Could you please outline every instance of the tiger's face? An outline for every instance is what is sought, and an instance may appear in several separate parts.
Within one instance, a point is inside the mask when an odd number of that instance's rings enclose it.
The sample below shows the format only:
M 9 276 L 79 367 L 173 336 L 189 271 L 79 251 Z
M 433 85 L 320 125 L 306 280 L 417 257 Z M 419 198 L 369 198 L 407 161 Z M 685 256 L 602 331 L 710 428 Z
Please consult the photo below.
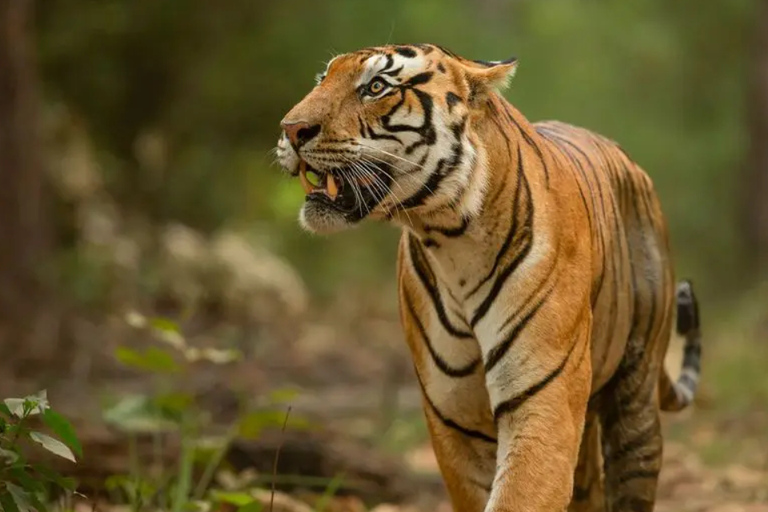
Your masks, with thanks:
M 499 62 L 469 61 L 433 45 L 371 47 L 334 58 L 317 78 L 317 84 L 281 121 L 283 130 L 277 145 L 277 161 L 290 174 L 299 178 L 306 194 L 299 218 L 302 226 L 310 232 L 329 233 L 350 227 L 367 217 L 382 219 L 403 219 L 458 206 L 464 215 L 472 215 L 480 206 L 485 183 L 482 165 L 482 147 L 471 129 L 473 118 L 481 110 L 478 106 L 483 95 L 512 75 L 515 67 L 514 60 Z

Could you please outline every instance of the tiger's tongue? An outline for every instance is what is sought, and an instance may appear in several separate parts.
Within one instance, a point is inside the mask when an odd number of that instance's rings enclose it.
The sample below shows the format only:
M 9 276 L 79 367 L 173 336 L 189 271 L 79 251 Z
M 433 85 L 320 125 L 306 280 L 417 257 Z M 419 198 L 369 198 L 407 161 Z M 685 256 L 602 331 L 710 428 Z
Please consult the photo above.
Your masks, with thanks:
M 339 190 L 335 179 L 331 173 L 329 172 L 325 174 L 325 183 L 321 183 L 317 186 L 313 185 L 309 180 L 307 176 L 308 167 L 305 161 L 301 160 L 299 170 L 299 175 L 301 184 L 306 194 L 310 194 L 316 192 L 321 192 L 328 196 L 331 200 L 335 200 L 337 198 Z

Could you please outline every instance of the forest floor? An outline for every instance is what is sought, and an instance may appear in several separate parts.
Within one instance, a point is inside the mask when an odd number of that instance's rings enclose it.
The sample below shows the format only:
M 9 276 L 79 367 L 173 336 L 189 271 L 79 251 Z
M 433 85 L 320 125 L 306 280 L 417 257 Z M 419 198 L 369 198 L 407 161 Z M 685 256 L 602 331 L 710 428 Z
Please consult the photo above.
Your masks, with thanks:
M 426 433 L 411 363 L 401 336 L 397 317 L 392 310 L 356 304 L 357 309 L 343 316 L 331 313 L 316 315 L 281 338 L 272 330 L 253 335 L 272 342 L 252 343 L 243 361 L 225 369 L 213 367 L 188 374 L 188 388 L 197 391 L 225 423 L 230 417 L 226 411 L 236 387 L 257 398 L 287 389 L 294 391 L 291 401 L 292 415 L 309 417 L 324 430 L 365 442 L 387 456 L 397 458 L 416 475 L 429 475 L 439 484 L 437 466 Z M 768 371 L 768 346 L 754 343 L 754 332 L 730 328 L 715 331 L 705 340 L 703 377 L 695 405 L 682 413 L 663 413 L 665 448 L 656 510 L 660 512 L 768 512 Z M 101 339 L 90 336 L 86 344 L 91 360 L 78 362 L 77 368 L 89 368 L 88 375 L 70 375 L 65 382 L 48 389 L 52 404 L 57 404 L 71 416 L 98 414 L 99 401 L 93 397 L 143 389 L 151 391 L 152 384 L 128 372 L 111 367 L 116 345 L 145 344 L 146 340 L 130 341 L 131 336 L 111 334 Z M 451 510 L 440 483 L 428 501 L 413 496 L 418 505 L 381 505 L 376 512 Z M 365 512 L 362 502 L 350 497 L 331 499 L 325 512 Z M 666 365 L 676 374 L 682 352 L 679 340 L 671 345 Z M 219 337 L 216 332 L 206 332 L 204 338 Z M 95 325 L 90 334 L 103 331 Z

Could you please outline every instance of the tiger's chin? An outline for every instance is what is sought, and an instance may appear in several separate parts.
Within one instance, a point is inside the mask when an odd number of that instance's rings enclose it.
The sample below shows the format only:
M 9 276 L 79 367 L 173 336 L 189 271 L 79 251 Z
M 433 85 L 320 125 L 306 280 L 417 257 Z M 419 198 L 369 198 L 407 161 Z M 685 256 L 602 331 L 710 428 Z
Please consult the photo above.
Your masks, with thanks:
M 348 218 L 348 215 L 327 204 L 322 200 L 318 198 L 308 197 L 302 206 L 299 213 L 299 223 L 302 228 L 310 233 L 323 235 L 336 233 L 350 229 L 355 226 L 360 219 L 354 220 Z

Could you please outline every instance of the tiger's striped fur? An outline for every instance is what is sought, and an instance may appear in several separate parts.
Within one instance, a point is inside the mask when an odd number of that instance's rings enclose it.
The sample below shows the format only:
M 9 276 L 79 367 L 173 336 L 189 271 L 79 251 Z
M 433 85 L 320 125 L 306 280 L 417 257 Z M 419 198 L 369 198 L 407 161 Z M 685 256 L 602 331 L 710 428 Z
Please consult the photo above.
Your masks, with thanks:
M 692 401 L 699 375 L 700 345 L 698 310 L 690 282 L 675 284 L 664 217 L 650 178 L 616 143 L 587 130 L 555 121 L 531 123 L 495 91 L 516 70 L 516 61 L 469 61 L 435 45 L 402 45 L 366 49 L 332 59 L 316 87 L 285 116 L 277 154 L 281 164 L 290 174 L 301 175 L 307 194 L 300 221 L 311 232 L 334 232 L 366 218 L 386 219 L 403 227 L 397 269 L 402 326 L 411 351 L 431 440 L 455 510 L 465 512 L 581 510 L 649 511 L 653 508 L 662 450 L 659 410 L 680 410 Z M 680 379 L 671 380 L 662 366 L 677 306 L 677 329 L 687 340 Z M 319 176 L 319 185 L 306 184 L 307 168 Z

